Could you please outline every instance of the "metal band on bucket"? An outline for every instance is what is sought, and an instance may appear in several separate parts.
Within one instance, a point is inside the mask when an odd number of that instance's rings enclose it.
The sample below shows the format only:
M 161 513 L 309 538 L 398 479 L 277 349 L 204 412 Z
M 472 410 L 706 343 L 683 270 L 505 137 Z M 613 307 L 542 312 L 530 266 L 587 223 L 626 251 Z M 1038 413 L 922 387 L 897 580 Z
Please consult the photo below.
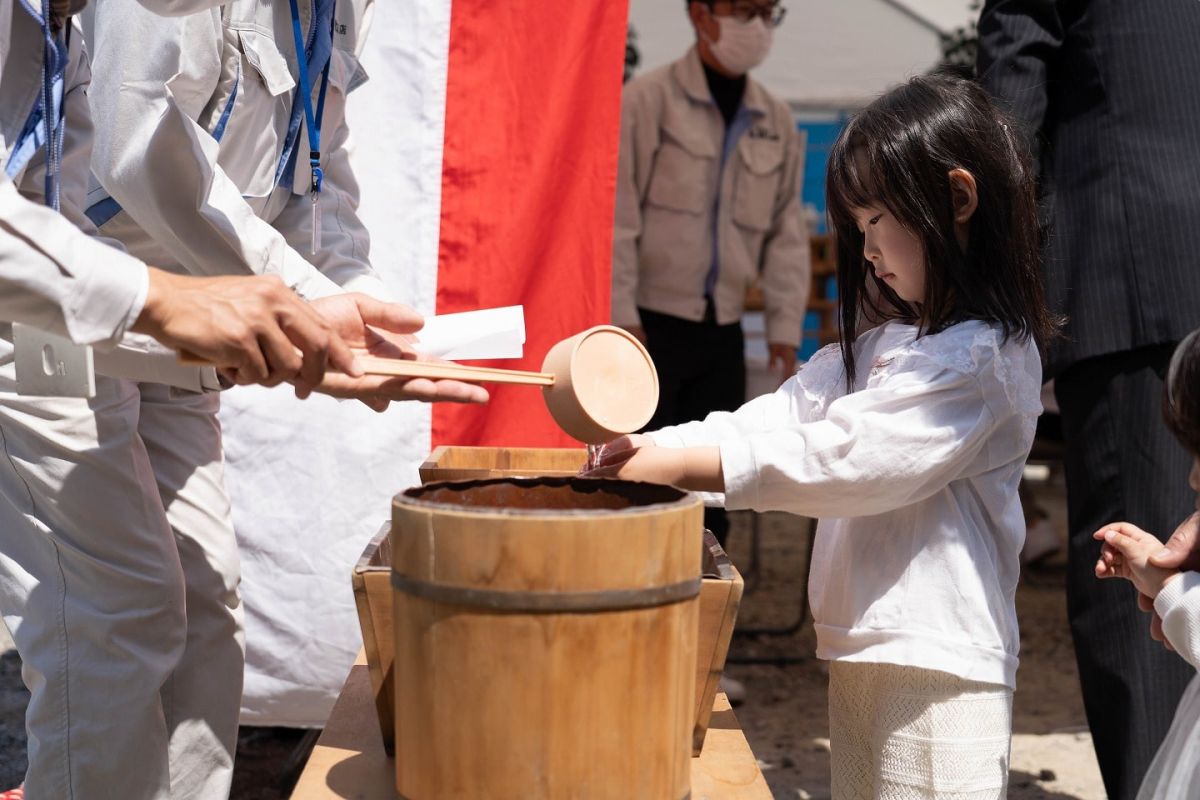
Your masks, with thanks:
M 638 589 L 593 591 L 589 592 L 513 591 L 484 589 L 477 589 L 431 582 L 392 572 L 392 586 L 405 594 L 450 605 L 477 607 L 500 611 L 534 613 L 577 613 L 642 609 L 679 602 L 698 596 L 703 582 L 698 578 L 667 585 Z

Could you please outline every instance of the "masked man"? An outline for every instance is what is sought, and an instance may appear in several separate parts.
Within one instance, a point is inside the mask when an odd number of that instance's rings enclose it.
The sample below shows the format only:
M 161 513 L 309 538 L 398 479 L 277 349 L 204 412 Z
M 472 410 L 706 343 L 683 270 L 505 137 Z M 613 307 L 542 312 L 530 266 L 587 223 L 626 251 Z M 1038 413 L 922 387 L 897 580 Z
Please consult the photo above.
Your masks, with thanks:
M 613 263 L 612 319 L 645 342 L 660 372 L 660 404 L 649 429 L 701 419 L 713 411 L 738 409 L 745 400 L 744 341 L 740 322 L 748 286 L 760 281 L 766 305 L 766 330 L 772 366 L 785 378 L 793 372 L 810 280 L 809 247 L 799 208 L 804 148 L 789 109 L 746 74 L 764 59 L 785 9 L 771 0 L 707 0 L 687 2 L 687 12 L 696 34 L 696 45 L 678 61 L 631 81 L 624 91 Z M 722 509 L 707 509 L 705 523 L 723 544 L 729 526 Z

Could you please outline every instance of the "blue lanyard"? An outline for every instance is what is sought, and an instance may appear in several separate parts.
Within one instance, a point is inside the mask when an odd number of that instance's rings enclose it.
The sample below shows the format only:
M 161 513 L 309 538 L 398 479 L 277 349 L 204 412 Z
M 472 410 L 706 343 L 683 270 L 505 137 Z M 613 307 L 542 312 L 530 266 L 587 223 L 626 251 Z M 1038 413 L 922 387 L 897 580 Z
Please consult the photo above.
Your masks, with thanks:
M 319 14 L 314 3 L 312 10 L 313 17 L 309 42 L 307 48 L 301 29 L 297 0 L 289 0 L 298 67 L 299 83 L 298 91 L 302 100 L 308 138 L 310 146 L 311 192 L 318 193 L 322 190 L 323 174 L 320 164 L 320 155 L 321 122 L 323 114 L 329 75 L 332 53 L 324 65 L 316 110 L 314 115 L 311 94 L 311 85 L 308 73 L 308 54 L 316 39 Z M 331 44 L 333 35 L 331 15 L 329 35 Z
M 29 0 L 20 0 L 22 7 L 41 27 L 44 41 L 43 48 L 42 85 L 39 99 L 30 114 L 5 167 L 5 174 L 14 179 L 43 144 L 46 149 L 45 204 L 58 211 L 60 203 L 59 193 L 61 161 L 65 126 L 63 122 L 63 85 L 68 56 L 66 46 L 52 33 L 49 0 L 42 0 L 40 12 Z

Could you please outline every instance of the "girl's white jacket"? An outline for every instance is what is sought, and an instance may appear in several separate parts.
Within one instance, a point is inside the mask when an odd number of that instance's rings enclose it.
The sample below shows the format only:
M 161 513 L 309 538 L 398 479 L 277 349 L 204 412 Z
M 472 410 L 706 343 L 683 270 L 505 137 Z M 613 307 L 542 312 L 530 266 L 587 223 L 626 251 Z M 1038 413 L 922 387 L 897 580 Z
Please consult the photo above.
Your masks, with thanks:
M 857 381 L 849 393 L 838 346 L 825 347 L 775 393 L 757 398 L 735 412 L 712 413 L 704 420 L 651 433 L 658 446 L 719 446 L 725 482 L 724 504 L 731 509 L 778 510 L 820 518 L 808 588 L 821 658 L 897 664 L 944 671 L 967 679 L 1014 687 L 1019 641 L 1014 599 L 1025 527 L 1017 489 L 1040 411 L 1041 362 L 1033 342 L 1004 337 L 998 326 L 971 320 L 919 338 L 917 327 L 893 321 L 861 335 L 855 343 Z
M 1178 705 L 1172 725 L 1147 774 L 1138 795 L 1138 800 L 1192 800 L 1200 789 L 1200 674 L 1191 681 Z M 1162 618 L 1165 636 L 1178 653 L 1193 666 L 1200 670 L 1200 572 L 1187 572 L 1167 585 L 1155 599 L 1155 609 Z

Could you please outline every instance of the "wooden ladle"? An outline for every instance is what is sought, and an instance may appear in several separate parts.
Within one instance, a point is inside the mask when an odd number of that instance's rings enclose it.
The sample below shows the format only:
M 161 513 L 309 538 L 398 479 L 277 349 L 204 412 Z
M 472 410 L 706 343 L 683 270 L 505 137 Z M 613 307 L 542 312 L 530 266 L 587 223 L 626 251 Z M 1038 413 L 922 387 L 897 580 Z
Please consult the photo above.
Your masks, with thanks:
M 554 344 L 547 354 L 540 372 L 388 358 L 360 354 L 356 357 L 365 373 L 412 378 L 449 379 L 467 382 L 531 385 L 541 385 L 548 409 L 558 425 L 570 436 L 588 444 L 600 444 L 642 428 L 652 417 L 658 403 L 659 387 L 657 372 L 649 354 L 638 340 L 622 328 L 601 324 Z
M 602 324 L 558 342 L 546 354 L 541 373 L 446 363 L 410 361 L 364 356 L 358 356 L 359 364 L 369 373 L 413 377 L 510 384 L 540 385 L 549 411 L 556 422 L 568 435 L 589 444 L 600 444 L 640 429 L 651 419 L 658 403 L 659 387 L 656 369 L 648 353 L 639 341 L 625 330 Z
M 640 429 L 651 419 L 658 403 L 659 387 L 656 369 L 648 353 L 639 341 L 625 330 L 608 325 L 591 328 L 557 343 L 546 355 L 541 372 L 533 372 L 432 362 L 426 362 L 359 356 L 359 363 L 366 372 L 375 374 L 509 384 L 540 385 L 549 411 L 559 426 L 572 437 L 589 444 L 600 444 Z

